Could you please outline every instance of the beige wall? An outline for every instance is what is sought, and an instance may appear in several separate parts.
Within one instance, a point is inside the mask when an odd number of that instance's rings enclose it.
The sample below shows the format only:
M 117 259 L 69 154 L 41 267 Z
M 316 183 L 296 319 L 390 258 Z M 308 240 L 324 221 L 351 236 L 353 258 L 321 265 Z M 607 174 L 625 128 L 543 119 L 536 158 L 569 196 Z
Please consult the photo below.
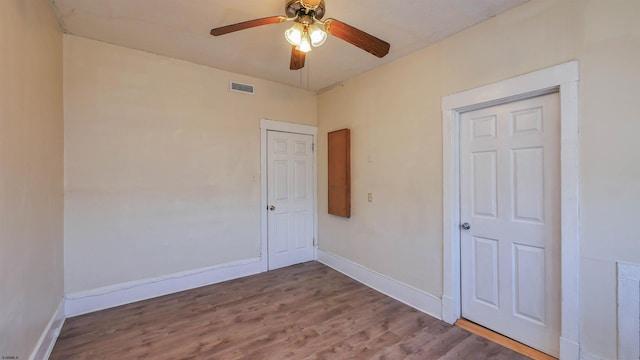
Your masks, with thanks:
M 260 118 L 316 125 L 316 94 L 287 86 L 234 74 L 182 61 L 115 46 L 70 35 L 64 35 L 65 146 L 65 286 L 67 292 L 76 292 L 252 258 L 260 256 L 260 123 Z M 229 80 L 255 84 L 257 94 L 249 95 L 229 92 Z
M 640 201 L 637 134 L 640 130 L 633 106 L 640 91 L 640 0 L 535 0 L 405 58 L 351 80 L 319 96 L 290 87 L 72 36 L 64 36 L 65 144 L 65 291 L 74 292 L 253 257 L 259 255 L 259 118 L 312 124 L 319 123 L 319 247 L 434 295 L 442 296 L 442 130 L 441 97 L 574 59 L 580 62 L 581 339 L 585 353 L 605 358 L 615 358 L 616 326 L 615 261 L 640 262 L 640 247 L 634 226 Z M 62 296 L 62 41 L 47 1 L 0 1 L 0 79 L 0 144 L 1 178 L 0 275 L 4 295 L 0 299 L 0 348 L 23 358 L 29 355 Z M 348 220 L 327 216 L 326 193 L 326 132 L 345 127 L 352 128 L 353 216 Z M 256 84 L 256 96 L 228 93 L 230 79 Z M 374 203 L 366 202 L 366 193 L 373 192 Z
M 52 10 L 47 0 L 1 0 L 0 6 L 0 246 L 0 355 L 28 358 L 63 297 L 63 156 L 62 36 Z
M 442 296 L 442 126 L 441 97 L 575 59 L 579 60 L 581 71 L 580 95 L 581 339 L 584 353 L 605 358 L 616 358 L 616 261 L 640 263 L 640 239 L 634 226 L 639 215 L 640 191 L 639 145 L 634 136 L 640 132 L 635 106 L 640 88 L 640 0 L 532 0 L 526 4 L 407 57 L 351 80 L 319 96 L 319 241 L 321 250 L 336 254 L 437 296 Z M 345 127 L 352 128 L 352 218 L 348 220 L 326 215 L 326 132 Z M 367 192 L 373 192 L 374 203 L 367 203 Z

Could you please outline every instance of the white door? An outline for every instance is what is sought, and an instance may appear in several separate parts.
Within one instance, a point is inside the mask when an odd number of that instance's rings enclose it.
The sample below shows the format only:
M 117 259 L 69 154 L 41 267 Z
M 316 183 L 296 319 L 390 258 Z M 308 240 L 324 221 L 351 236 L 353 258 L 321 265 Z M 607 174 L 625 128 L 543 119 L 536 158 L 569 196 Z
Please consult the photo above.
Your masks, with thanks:
M 275 269 L 313 260 L 314 250 L 313 237 L 314 231 L 313 227 L 314 211 L 313 153 L 312 149 L 313 139 L 311 135 L 306 135 L 273 131 L 267 131 L 268 146 L 267 163 L 267 186 L 268 214 L 267 218 L 268 236 L 268 259 L 269 269 Z
M 470 320 L 551 355 L 559 356 L 560 314 L 560 114 L 558 94 L 551 94 L 461 114 L 460 148 L 461 244 L 461 274 L 462 316 Z

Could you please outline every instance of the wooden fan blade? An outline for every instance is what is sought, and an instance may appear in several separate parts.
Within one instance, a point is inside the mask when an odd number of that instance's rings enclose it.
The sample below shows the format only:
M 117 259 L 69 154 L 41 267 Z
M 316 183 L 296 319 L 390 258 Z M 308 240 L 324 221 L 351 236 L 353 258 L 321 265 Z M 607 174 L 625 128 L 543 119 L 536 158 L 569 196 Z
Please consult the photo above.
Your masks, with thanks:
M 242 22 L 212 29 L 210 34 L 214 36 L 218 36 L 246 29 L 269 24 L 280 23 L 286 21 L 286 17 L 280 16 L 272 16 L 274 17 L 269 17 Z
M 335 19 L 327 19 L 324 24 L 325 30 L 329 33 L 378 57 L 381 58 L 388 54 L 390 48 L 390 44 L 376 37 L 347 24 Z
M 305 52 L 297 50 L 296 46 L 292 46 L 291 58 L 290 65 L 290 69 L 293 70 L 298 70 L 303 68 L 305 64 L 306 54 Z

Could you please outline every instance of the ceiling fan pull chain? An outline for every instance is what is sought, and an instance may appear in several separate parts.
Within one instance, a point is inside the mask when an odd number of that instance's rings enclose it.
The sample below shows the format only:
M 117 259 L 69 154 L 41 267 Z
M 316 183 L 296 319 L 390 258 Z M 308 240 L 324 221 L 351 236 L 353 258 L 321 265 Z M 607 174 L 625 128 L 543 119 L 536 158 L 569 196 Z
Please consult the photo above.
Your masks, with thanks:
M 311 61 L 308 62 L 307 71 L 307 91 L 311 90 L 310 89 L 310 70 L 311 68 L 310 63 Z

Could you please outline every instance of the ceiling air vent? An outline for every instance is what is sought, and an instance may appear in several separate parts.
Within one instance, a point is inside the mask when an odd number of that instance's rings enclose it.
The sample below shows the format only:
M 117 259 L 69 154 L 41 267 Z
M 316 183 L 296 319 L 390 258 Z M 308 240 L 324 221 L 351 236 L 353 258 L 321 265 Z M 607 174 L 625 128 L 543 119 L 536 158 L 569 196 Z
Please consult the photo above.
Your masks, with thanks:
M 249 94 L 254 94 L 254 86 L 252 85 L 235 82 L 231 81 L 230 84 L 230 91 L 235 92 L 237 92 Z

